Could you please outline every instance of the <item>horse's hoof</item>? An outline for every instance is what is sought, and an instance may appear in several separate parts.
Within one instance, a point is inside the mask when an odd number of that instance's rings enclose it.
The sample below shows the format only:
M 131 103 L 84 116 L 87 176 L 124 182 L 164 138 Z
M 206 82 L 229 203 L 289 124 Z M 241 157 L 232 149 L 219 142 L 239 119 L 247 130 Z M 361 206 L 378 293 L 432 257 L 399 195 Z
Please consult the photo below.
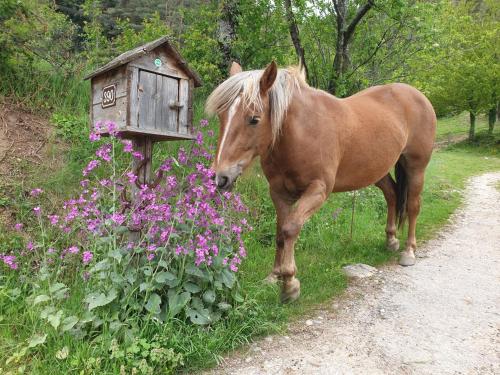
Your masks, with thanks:
M 403 266 L 413 266 L 415 263 L 416 259 L 413 251 L 412 250 L 409 250 L 402 252 L 399 260 L 399 264 Z
M 298 279 L 294 278 L 283 285 L 281 293 L 281 302 L 284 303 L 290 303 L 298 299 L 300 295 L 300 282 Z
M 279 279 L 278 275 L 276 273 L 272 272 L 271 272 L 263 281 L 268 284 L 270 284 L 272 285 L 277 283 Z
M 387 240 L 387 248 L 390 252 L 391 251 L 395 252 L 399 250 L 399 240 L 396 238 L 394 237 Z

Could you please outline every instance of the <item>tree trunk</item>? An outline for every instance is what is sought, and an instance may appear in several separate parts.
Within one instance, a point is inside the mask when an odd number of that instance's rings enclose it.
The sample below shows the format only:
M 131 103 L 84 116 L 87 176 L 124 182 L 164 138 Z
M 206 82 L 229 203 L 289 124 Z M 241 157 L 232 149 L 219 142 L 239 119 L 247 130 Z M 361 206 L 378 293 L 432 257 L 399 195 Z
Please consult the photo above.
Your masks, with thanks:
M 334 5 L 336 25 L 337 27 L 336 52 L 333 64 L 333 71 L 329 82 L 328 89 L 332 94 L 337 94 L 339 86 L 342 82 L 343 74 L 348 70 L 350 63 L 349 47 L 356 28 L 359 23 L 366 14 L 374 5 L 374 0 L 368 0 L 367 3 L 359 7 L 352 19 L 348 22 L 347 18 L 349 0 L 332 0 Z
M 490 135 L 494 133 L 493 132 L 496 120 L 497 114 L 497 107 L 495 106 L 489 110 L 488 117 L 488 126 L 489 124 L 488 132 Z
M 470 116 L 470 120 L 469 137 L 469 141 L 473 141 L 475 138 L 475 131 L 476 121 L 476 117 L 475 113 L 471 112 L 469 112 Z
M 223 58 L 221 70 L 226 72 L 232 62 L 233 61 L 238 60 L 233 50 L 233 44 L 236 38 L 236 31 L 238 23 L 239 9 L 239 0 L 223 0 L 221 7 L 221 15 L 218 22 L 218 39 L 219 45 Z
M 308 77 L 308 71 L 305 58 L 305 53 L 301 43 L 299 32 L 295 17 L 293 13 L 292 7 L 291 0 L 285 0 L 284 3 L 286 12 L 286 16 L 289 28 L 290 35 L 297 55 L 298 56 L 300 65 L 303 67 L 306 76 L 306 80 Z

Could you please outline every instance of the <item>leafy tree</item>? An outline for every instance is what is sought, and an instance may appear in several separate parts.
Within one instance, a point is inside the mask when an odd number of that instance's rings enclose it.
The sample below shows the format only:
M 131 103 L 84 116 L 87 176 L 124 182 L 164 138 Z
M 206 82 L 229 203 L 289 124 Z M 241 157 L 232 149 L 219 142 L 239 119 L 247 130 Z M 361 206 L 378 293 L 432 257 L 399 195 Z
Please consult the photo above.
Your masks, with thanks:
M 497 48 L 499 33 L 498 15 L 499 7 L 497 2 L 484 1 L 480 6 L 467 2 L 449 3 L 445 5 L 438 25 L 440 40 L 417 61 L 418 66 L 425 67 L 420 73 L 420 82 L 430 97 L 439 113 L 468 111 L 470 115 L 469 139 L 473 140 L 475 136 L 475 128 L 476 116 L 480 113 L 489 110 L 496 105 L 500 96 L 500 78 L 498 74 L 500 70 Z

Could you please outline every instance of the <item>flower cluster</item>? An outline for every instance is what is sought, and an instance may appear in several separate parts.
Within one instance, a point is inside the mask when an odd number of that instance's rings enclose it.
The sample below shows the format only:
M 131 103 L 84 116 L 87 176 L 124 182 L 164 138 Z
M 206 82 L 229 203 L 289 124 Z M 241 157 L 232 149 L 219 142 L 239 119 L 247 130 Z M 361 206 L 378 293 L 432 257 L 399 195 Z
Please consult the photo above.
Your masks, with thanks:
M 176 156 L 166 159 L 159 167 L 163 177 L 160 183 L 155 186 L 144 185 L 136 187 L 138 176 L 132 171 L 125 171 L 122 175 L 98 179 L 93 177 L 93 172 L 99 168 L 112 171 L 114 148 L 121 143 L 123 151 L 138 159 L 143 159 L 143 155 L 133 149 L 131 140 L 121 139 L 113 123 L 97 124 L 89 138 L 93 142 L 101 141 L 101 134 L 111 135 L 111 141 L 103 144 L 95 151 L 96 158 L 92 159 L 83 170 L 84 179 L 80 183 L 82 190 L 78 196 L 65 202 L 61 213 L 47 215 L 39 205 L 33 208 L 34 215 L 45 222 L 51 229 L 63 233 L 56 238 L 67 238 L 66 243 L 37 244 L 30 240 L 29 249 L 45 247 L 45 256 L 74 262 L 77 254 L 84 268 L 100 258 L 93 248 L 96 238 L 114 236 L 117 248 L 127 248 L 151 262 L 170 256 L 190 258 L 195 266 L 211 266 L 215 257 L 220 257 L 223 265 L 235 273 L 246 254 L 242 234 L 251 229 L 246 220 L 241 218 L 247 209 L 238 195 L 229 192 L 219 193 L 214 182 L 214 172 L 206 166 L 211 162 L 211 153 L 203 146 L 204 140 L 202 131 L 198 132 L 190 151 L 180 147 Z M 0 259 L 11 269 L 18 269 L 15 255 L 1 255 Z M 124 232 L 122 228 L 141 233 L 139 239 L 131 243 L 127 235 L 115 235 Z M 40 189 L 33 189 L 30 196 L 37 198 L 44 192 Z M 22 232 L 23 226 L 20 222 L 15 228 Z M 202 119 L 201 127 L 207 126 L 208 122 Z

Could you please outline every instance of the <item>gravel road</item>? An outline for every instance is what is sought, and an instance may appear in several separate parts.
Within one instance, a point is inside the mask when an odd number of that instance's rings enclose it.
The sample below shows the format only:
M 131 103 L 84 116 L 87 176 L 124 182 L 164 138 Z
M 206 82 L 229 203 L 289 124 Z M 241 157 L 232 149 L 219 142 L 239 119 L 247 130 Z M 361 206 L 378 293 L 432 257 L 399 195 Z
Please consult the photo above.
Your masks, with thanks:
M 225 359 L 223 364 L 210 372 L 214 374 L 476 374 L 500 374 L 500 193 L 494 186 L 500 182 L 500 173 L 489 173 L 472 179 L 465 193 L 465 204 L 452 218 L 449 226 L 435 239 L 427 242 L 418 250 L 416 266 L 404 268 L 396 265 L 385 266 L 369 278 L 353 280 L 343 297 L 331 302 L 328 307 L 303 320 L 291 324 L 287 336 L 272 336 L 254 343 L 248 348 Z

